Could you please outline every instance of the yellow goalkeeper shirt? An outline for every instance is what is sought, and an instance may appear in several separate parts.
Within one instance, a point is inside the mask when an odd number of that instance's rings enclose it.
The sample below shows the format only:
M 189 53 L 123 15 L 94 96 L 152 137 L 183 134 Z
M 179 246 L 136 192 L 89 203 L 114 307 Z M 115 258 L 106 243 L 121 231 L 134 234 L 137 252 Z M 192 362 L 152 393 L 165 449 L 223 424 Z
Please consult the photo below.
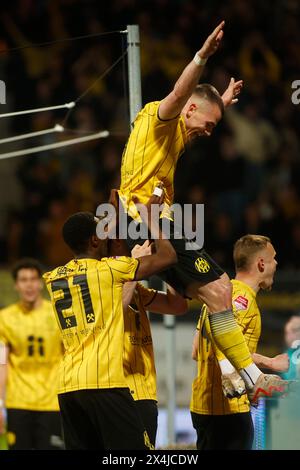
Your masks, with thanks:
M 208 415 L 225 415 L 244 412 L 250 411 L 250 405 L 246 394 L 239 398 L 229 399 L 223 395 L 221 380 L 221 373 L 215 352 L 209 340 L 208 330 L 210 326 L 208 318 L 206 306 L 204 304 L 197 327 L 199 331 L 198 360 L 198 374 L 192 385 L 192 395 L 190 408 L 192 412 Z M 251 353 L 255 353 L 261 332 L 261 318 L 259 309 L 256 300 L 256 292 L 249 286 L 243 282 L 236 280 L 232 280 L 233 290 L 233 306 L 235 318 L 241 328 L 250 351 Z

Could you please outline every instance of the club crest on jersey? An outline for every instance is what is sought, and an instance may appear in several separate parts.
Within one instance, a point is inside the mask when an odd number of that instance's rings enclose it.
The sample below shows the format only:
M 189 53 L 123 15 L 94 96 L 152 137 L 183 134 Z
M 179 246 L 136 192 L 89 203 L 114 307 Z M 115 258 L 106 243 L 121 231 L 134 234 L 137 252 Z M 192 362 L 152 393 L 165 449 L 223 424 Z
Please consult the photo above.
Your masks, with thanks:
M 247 298 L 240 295 L 233 301 L 235 306 L 237 310 L 246 310 L 248 306 L 248 300 Z
M 198 272 L 202 273 L 206 273 L 210 270 L 210 266 L 209 264 L 204 258 L 200 257 L 195 261 L 195 268 Z

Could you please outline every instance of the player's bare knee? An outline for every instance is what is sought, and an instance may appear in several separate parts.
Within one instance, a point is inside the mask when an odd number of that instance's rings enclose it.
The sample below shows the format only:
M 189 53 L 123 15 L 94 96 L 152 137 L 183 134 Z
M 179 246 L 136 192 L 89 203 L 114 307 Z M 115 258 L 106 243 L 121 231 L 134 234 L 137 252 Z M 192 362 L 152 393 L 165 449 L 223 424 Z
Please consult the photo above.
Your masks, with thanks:
M 224 296 L 227 308 L 231 308 L 232 306 L 232 285 L 230 281 L 228 282 L 226 282 L 222 285 L 224 285 Z
M 219 312 L 220 311 L 225 310 L 224 305 L 224 298 L 225 290 L 224 286 L 220 283 L 214 282 L 210 287 L 210 288 L 207 293 L 206 300 L 207 305 L 210 312 L 211 313 Z

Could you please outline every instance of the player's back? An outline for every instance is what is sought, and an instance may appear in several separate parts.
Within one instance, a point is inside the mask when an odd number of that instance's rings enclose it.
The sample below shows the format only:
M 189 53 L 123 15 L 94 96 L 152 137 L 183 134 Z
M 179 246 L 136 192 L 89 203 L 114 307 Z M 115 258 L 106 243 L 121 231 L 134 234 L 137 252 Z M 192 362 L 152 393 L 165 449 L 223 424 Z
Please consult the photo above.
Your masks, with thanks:
M 147 315 L 146 306 L 151 303 L 156 295 L 157 291 L 145 288 L 141 283 L 138 283 L 135 290 L 132 300 L 126 312 L 124 312 L 124 325 L 125 329 L 124 340 L 124 353 L 123 360 L 125 377 L 132 395 L 135 400 L 157 400 L 156 391 L 156 374 L 150 322 Z
M 160 102 L 151 102 L 144 107 L 137 116 L 122 157 L 121 174 L 121 184 L 119 193 L 124 206 L 132 208 L 134 217 L 135 212 L 132 206 L 132 200 L 133 196 L 137 196 L 140 203 L 146 204 L 158 182 L 162 181 L 165 188 L 165 204 L 170 205 L 173 203 L 174 190 L 173 185 L 174 175 L 178 159 L 183 152 L 186 141 L 186 131 L 184 121 L 180 115 L 173 119 L 166 121 L 160 120 L 158 116 L 158 110 Z
M 61 331 L 66 351 L 60 370 L 60 376 L 59 393 L 83 389 L 126 387 L 123 371 L 122 359 L 123 349 L 123 332 L 122 287 L 123 283 L 134 278 L 138 262 L 131 258 L 121 257 L 117 259 L 111 258 L 104 258 L 100 261 L 93 259 L 78 259 L 70 261 L 67 265 L 57 268 L 44 276 Z

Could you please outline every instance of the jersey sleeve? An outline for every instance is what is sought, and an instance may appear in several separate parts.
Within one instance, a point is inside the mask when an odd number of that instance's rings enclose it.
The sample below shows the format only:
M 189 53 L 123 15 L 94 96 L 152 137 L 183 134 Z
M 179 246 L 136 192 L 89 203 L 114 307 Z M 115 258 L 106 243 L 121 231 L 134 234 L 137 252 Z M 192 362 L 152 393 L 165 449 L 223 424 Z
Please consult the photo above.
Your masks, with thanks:
M 131 257 L 120 256 L 120 257 L 109 258 L 105 259 L 107 265 L 113 274 L 115 280 L 123 283 L 129 281 L 134 281 L 135 277 L 139 264 L 139 260 Z
M 161 103 L 161 101 L 154 101 L 156 102 L 151 102 L 145 105 L 145 106 L 141 112 L 150 119 L 151 119 L 151 123 L 156 127 L 167 127 L 175 125 L 177 125 L 177 122 L 180 117 L 180 113 L 176 117 L 169 119 L 166 120 L 160 119 L 159 114 L 159 107 Z
M 157 290 L 153 289 L 147 288 L 141 283 L 138 283 L 137 285 L 137 289 L 142 303 L 144 307 L 147 307 L 153 301 L 157 294 Z
M 198 321 L 196 329 L 200 331 L 207 320 L 207 308 L 206 304 L 203 304 L 201 308 L 201 310 Z
M 203 306 L 202 309 L 200 313 L 196 328 L 197 331 L 200 331 L 201 327 L 201 323 L 203 312 Z
M 0 312 L 0 346 L 1 344 L 8 345 L 9 343 L 9 336 L 2 313 Z

